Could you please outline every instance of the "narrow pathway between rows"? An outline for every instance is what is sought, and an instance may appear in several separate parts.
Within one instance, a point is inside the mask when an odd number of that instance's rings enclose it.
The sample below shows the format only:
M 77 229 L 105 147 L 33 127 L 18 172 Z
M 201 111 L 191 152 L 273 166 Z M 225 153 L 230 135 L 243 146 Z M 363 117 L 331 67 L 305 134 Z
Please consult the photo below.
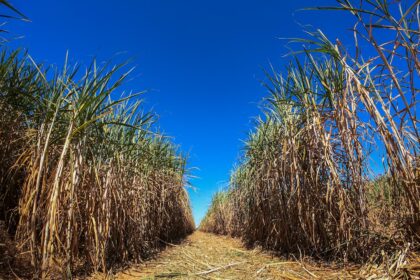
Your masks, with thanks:
M 229 237 L 219 236 L 214 235 L 197 231 L 179 245 L 171 245 L 154 259 L 145 263 L 116 274 L 115 279 L 125 280 L 138 279 L 239 279 L 350 279 L 357 279 L 353 273 L 349 270 L 340 269 L 331 267 L 324 267 L 311 263 L 298 261 L 291 259 L 288 260 L 272 256 L 259 250 L 247 250 L 241 245 L 240 241 Z

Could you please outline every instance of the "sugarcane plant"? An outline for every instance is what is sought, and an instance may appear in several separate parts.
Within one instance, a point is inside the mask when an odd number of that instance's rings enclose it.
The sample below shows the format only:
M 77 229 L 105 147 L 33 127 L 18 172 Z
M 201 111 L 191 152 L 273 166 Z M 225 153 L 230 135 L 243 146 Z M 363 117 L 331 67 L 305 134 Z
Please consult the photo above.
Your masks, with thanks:
M 120 73 L 123 65 L 112 66 L 108 65 L 98 66 L 95 61 L 82 73 L 78 67 L 70 67 L 66 61 L 61 71 L 47 71 L 24 54 L 3 52 L 0 60 L 1 86 L 0 107 L 7 109 L 2 116 L 1 134 L 2 152 L 7 160 L 2 162 L 2 214 L 8 218 L 10 229 L 22 252 L 29 252 L 33 267 L 41 277 L 48 278 L 57 273 L 69 278 L 83 259 L 91 270 L 106 271 L 115 265 L 142 259 L 157 250 L 160 240 L 168 241 L 183 237 L 194 229 L 192 217 L 186 190 L 186 159 L 169 140 L 154 128 L 156 117 L 151 113 L 143 113 L 141 96 L 143 92 L 118 95 L 118 90 L 130 71 Z M 13 200 L 5 200 L 12 195 Z
M 420 233 L 420 216 L 419 161 L 419 132 L 417 126 L 417 107 L 419 88 L 419 1 L 400 1 L 396 3 L 368 0 L 356 2 L 339 0 L 336 7 L 314 8 L 326 10 L 345 11 L 357 18 L 354 29 L 355 47 L 349 50 L 338 39 L 333 43 L 319 30 L 308 32 L 309 38 L 292 39 L 290 43 L 300 43 L 304 47 L 292 53 L 294 58 L 283 74 L 273 69 L 267 73 L 269 96 L 263 103 L 263 113 L 245 144 L 245 152 L 239 166 L 232 174 L 226 202 L 230 222 L 223 231 L 239 236 L 250 245 L 256 244 L 285 253 L 304 254 L 325 258 L 336 258 L 355 261 L 365 261 L 372 255 L 380 255 L 383 248 L 395 248 L 389 244 L 410 244 L 411 248 L 418 248 Z M 375 148 L 383 158 L 383 175 L 378 179 L 372 176 L 371 153 Z M 211 218 L 215 207 L 211 207 L 201 226 L 208 231 L 221 231 Z

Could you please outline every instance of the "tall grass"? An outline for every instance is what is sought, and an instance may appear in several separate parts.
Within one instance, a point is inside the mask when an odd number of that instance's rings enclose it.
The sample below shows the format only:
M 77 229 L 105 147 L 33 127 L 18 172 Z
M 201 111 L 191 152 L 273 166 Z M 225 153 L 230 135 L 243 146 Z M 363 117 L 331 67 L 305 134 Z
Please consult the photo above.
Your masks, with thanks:
M 346 49 L 338 39 L 334 44 L 320 30 L 310 33 L 310 38 L 292 40 L 304 44 L 303 50 L 295 53 L 295 59 L 282 75 L 273 70 L 266 85 L 271 94 L 264 102 L 264 114 L 246 143 L 246 151 L 239 167 L 232 175 L 225 205 L 229 209 L 230 221 L 222 231 L 213 220 L 215 206 L 212 207 L 200 226 L 207 231 L 224 232 L 240 236 L 248 245 L 259 244 L 267 248 L 295 254 L 303 253 L 326 258 L 338 258 L 356 261 L 365 260 L 373 253 L 384 238 L 409 241 L 418 249 L 420 233 L 420 196 L 418 171 L 419 133 L 417 126 L 417 107 L 419 88 L 419 1 L 402 1 L 395 3 L 384 1 L 354 1 L 339 0 L 338 6 L 323 8 L 337 12 L 342 10 L 356 16 L 354 31 L 355 49 Z M 385 176 L 388 184 L 372 184 L 369 155 L 373 148 L 383 149 Z M 378 231 L 378 221 L 375 214 L 388 212 L 394 231 Z M 373 199 L 380 192 L 385 200 Z M 363 40 L 363 52 L 359 46 Z
M 203 218 L 206 222 L 201 225 L 200 228 L 202 231 L 206 231 L 211 232 L 218 234 L 223 234 L 225 235 L 229 233 L 228 226 L 230 222 L 229 218 L 230 210 L 228 200 L 229 198 L 227 192 L 220 191 L 213 195 L 213 196 L 210 208 L 207 212 L 205 217 Z
M 153 125 L 156 119 L 152 113 L 141 113 L 141 93 L 123 94 L 117 99 L 119 88 L 130 72 L 120 74 L 123 66 L 97 66 L 95 62 L 83 72 L 77 67 L 69 67 L 66 62 L 61 71 L 46 71 L 43 67 L 32 62 L 29 57 L 18 52 L 9 53 L 4 50 L 0 57 L 0 103 L 1 113 L 0 138 L 2 160 L 0 164 L 1 180 L 0 196 L 2 200 L 0 210 L 22 252 L 30 255 L 32 264 L 40 277 L 49 278 L 60 272 L 63 277 L 68 277 L 84 263 L 85 269 L 106 271 L 118 264 L 140 260 L 157 250 L 160 240 L 168 241 L 181 238 L 193 231 L 194 226 L 186 190 L 186 159 L 168 139 L 157 132 Z

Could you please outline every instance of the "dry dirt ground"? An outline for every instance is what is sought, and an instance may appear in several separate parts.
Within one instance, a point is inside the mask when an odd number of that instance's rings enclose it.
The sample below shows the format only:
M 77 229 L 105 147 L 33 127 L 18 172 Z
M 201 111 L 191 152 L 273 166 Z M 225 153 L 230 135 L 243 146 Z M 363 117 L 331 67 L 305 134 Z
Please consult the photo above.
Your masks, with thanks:
M 380 276 L 374 271 L 368 271 L 355 267 L 342 267 L 318 264 L 307 260 L 303 261 L 276 257 L 257 249 L 253 250 L 247 250 L 242 246 L 240 241 L 232 238 L 197 231 L 179 245 L 169 244 L 168 248 L 153 259 L 145 263 L 117 273 L 113 278 L 122 280 L 143 279 L 239 279 L 324 279 L 391 279 L 395 277 Z M 93 279 L 104 279 L 104 275 L 95 275 Z M 413 279 L 420 279 L 415 277 Z

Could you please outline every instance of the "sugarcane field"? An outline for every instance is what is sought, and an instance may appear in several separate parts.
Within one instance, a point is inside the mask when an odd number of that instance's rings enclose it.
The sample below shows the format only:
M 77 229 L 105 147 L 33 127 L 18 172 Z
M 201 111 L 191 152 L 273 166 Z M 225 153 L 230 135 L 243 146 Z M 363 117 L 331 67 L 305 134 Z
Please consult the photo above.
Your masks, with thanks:
M 420 26 L 420 0 L 395 0 L 197 1 L 155 1 L 43 0 L 37 1 L 1 0 L 0 8 L 0 279 L 140 279 L 367 279 L 420 279 Z

